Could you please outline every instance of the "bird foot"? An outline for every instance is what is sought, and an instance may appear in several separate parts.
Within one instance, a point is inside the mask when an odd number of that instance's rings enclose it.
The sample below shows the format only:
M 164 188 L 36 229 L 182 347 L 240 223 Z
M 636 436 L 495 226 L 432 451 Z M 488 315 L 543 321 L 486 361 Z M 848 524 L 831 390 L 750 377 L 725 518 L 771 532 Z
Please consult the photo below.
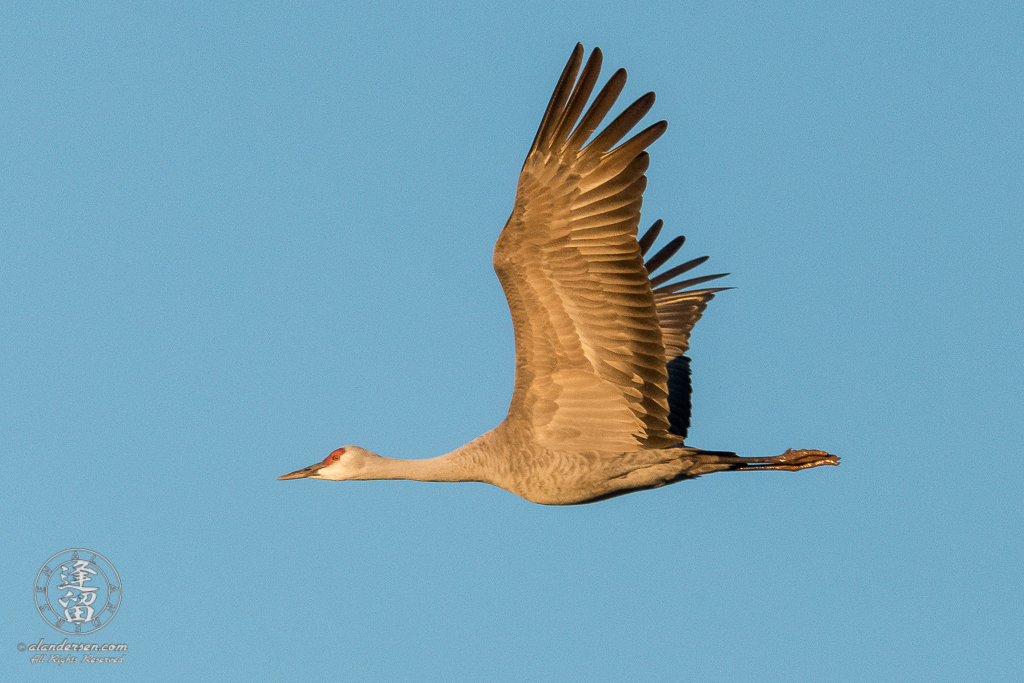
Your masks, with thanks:
M 747 462 L 758 463 L 736 468 L 738 470 L 772 470 L 795 471 L 826 465 L 840 465 L 840 457 L 818 450 L 799 450 L 789 449 L 784 453 L 778 456 L 767 458 L 752 459 Z

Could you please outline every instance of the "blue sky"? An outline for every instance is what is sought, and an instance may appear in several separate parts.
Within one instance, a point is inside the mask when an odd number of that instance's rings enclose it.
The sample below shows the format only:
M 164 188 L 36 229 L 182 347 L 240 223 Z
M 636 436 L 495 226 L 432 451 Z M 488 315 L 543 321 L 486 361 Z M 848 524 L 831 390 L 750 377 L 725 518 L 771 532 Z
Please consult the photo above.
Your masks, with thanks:
M 478 4 L 288 2 L 8 3 L 0 54 L 0 449 L 3 453 L 0 666 L 12 680 L 435 680 L 1000 681 L 1024 676 L 1021 568 L 1024 200 L 1024 9 L 1012 2 L 521 3 L 513 8 Z M 620 106 L 651 89 L 659 96 L 649 120 L 668 119 L 668 133 L 653 146 L 642 224 L 663 218 L 667 234 L 686 233 L 685 258 L 712 255 L 702 272 L 732 272 L 693 335 L 694 412 L 691 445 L 771 456 L 789 447 L 822 448 L 843 456 L 842 467 L 790 473 L 723 474 L 577 508 L 543 508 L 486 485 L 275 480 L 349 442 L 398 458 L 447 453 L 501 422 L 511 395 L 514 363 L 510 319 L 490 261 L 492 245 L 511 209 L 517 175 L 558 75 L 577 40 L 604 49 L 606 75 L 621 65 L 631 74 Z M 122 665 L 34 664 L 15 645 L 62 638 L 35 613 L 31 583 L 45 560 L 66 548 L 92 548 L 115 565 L 124 587 L 120 610 L 107 627 L 82 641 L 128 643 Z

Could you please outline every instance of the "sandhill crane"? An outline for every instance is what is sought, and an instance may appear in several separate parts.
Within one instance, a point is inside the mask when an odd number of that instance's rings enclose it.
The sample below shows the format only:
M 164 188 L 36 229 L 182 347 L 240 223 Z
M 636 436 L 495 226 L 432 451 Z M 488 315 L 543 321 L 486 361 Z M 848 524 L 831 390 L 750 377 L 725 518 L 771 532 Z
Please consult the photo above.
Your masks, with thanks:
M 649 159 L 645 149 L 666 131 L 666 121 L 657 122 L 616 147 L 654 104 L 654 92 L 643 95 L 590 141 L 627 81 L 624 69 L 615 72 L 580 119 L 598 78 L 603 55 L 595 49 L 580 73 L 584 50 L 578 43 L 558 82 L 520 174 L 513 212 L 497 240 L 492 260 L 513 318 L 516 358 L 514 390 L 507 416 L 500 425 L 455 451 L 433 458 L 415 460 L 389 459 L 355 446 L 340 447 L 319 463 L 285 475 L 279 479 L 465 481 L 490 483 L 536 503 L 555 505 L 583 504 L 725 470 L 797 470 L 840 463 L 837 456 L 818 450 L 789 450 L 776 457 L 747 458 L 683 445 L 690 422 L 689 334 L 718 288 L 691 289 L 725 274 L 669 282 L 707 260 L 705 256 L 653 275 L 683 244 L 679 236 L 644 264 L 642 259 L 662 228 L 660 220 L 638 241 L 637 233 Z

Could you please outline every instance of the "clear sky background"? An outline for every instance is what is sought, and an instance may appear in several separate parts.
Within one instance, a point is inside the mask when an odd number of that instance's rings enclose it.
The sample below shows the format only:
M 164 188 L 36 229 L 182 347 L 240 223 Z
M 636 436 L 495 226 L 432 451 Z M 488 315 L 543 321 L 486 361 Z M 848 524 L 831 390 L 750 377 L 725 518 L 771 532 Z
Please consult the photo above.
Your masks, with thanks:
M 362 3 L 288 2 L 14 2 L 0 10 L 0 439 L 4 475 L 0 487 L 0 678 L 19 681 L 352 680 L 1010 681 L 1024 678 L 1022 392 L 1024 381 L 1024 10 L 1019 2 L 688 2 Z M 693 335 L 694 415 L 690 444 L 771 456 L 789 447 L 822 448 L 843 456 L 842 465 L 803 472 L 721 474 L 583 507 L 549 509 L 483 484 L 275 481 L 351 442 L 397 458 L 447 453 L 501 422 L 511 395 L 514 363 L 511 325 L 490 252 L 512 205 L 517 175 L 558 75 L 577 40 L 605 51 L 605 76 L 621 65 L 631 74 L 620 106 L 651 89 L 659 96 L 649 120 L 668 119 L 668 133 L 653 146 L 642 225 L 664 218 L 667 234 L 686 233 L 685 258 L 712 255 L 701 273 L 732 272 Z M 62 638 L 34 612 L 32 580 L 47 557 L 73 546 L 101 552 L 118 569 L 124 588 L 120 611 L 106 628 L 81 641 L 129 644 L 123 665 L 32 665 L 15 644 Z

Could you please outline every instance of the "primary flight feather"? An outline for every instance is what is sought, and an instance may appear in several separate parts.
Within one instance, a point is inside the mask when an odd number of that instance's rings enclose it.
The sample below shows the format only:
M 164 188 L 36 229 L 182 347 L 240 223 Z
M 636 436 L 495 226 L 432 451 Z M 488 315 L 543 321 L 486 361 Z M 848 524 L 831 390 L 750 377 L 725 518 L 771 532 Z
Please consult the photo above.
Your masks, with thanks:
M 602 56 L 597 48 L 583 65 L 584 48 L 578 43 L 558 82 L 520 174 L 513 212 L 496 242 L 492 260 L 512 314 L 516 353 L 515 386 L 507 417 L 499 426 L 457 450 L 435 458 L 408 460 L 386 458 L 353 445 L 337 449 L 321 462 L 281 477 L 338 480 L 396 479 L 486 482 L 542 504 L 581 504 L 725 470 L 800 470 L 840 462 L 838 457 L 819 450 L 788 450 L 781 456 L 754 458 L 684 446 L 690 418 L 690 369 L 686 353 L 691 330 L 719 288 L 693 289 L 724 274 L 673 281 L 706 260 L 705 256 L 655 274 L 683 245 L 679 236 L 645 263 L 643 259 L 663 226 L 659 220 L 638 240 L 638 227 L 649 159 L 646 150 L 668 127 L 662 120 L 627 138 L 654 103 L 653 92 L 638 99 L 595 135 L 627 81 L 624 69 L 617 70 L 587 107 L 598 80 Z

